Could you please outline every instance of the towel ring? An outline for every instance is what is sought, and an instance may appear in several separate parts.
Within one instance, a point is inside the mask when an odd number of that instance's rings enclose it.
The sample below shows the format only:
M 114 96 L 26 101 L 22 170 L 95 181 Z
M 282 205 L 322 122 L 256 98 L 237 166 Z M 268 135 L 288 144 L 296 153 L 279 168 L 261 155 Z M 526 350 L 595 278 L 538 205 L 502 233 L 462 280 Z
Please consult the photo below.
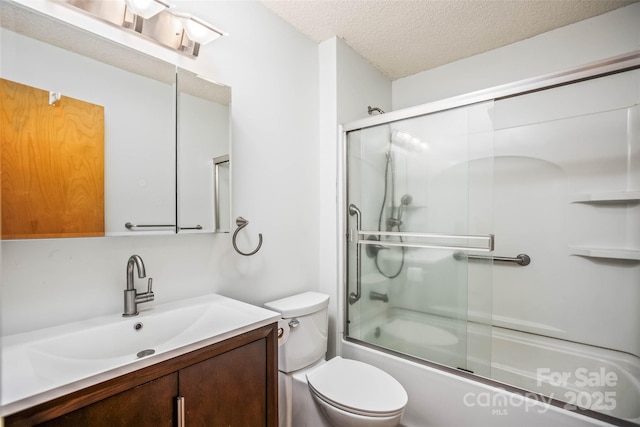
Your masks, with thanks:
M 238 227 L 234 232 L 232 238 L 232 243 L 235 250 L 238 254 L 245 256 L 249 256 L 253 255 L 259 251 L 262 245 L 263 240 L 262 233 L 259 233 L 259 242 L 257 248 L 251 252 L 245 253 L 238 249 L 236 242 L 237 235 L 239 231 L 240 231 L 250 223 L 242 217 L 238 217 L 236 220 L 236 224 Z

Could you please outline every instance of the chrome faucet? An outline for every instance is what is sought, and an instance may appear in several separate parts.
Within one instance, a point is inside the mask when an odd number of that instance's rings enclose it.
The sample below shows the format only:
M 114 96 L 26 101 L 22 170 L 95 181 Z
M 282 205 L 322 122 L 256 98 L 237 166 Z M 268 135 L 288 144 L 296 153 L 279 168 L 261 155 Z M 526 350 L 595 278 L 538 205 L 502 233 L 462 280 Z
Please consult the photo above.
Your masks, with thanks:
M 124 310 L 123 317 L 137 316 L 138 314 L 137 304 L 155 300 L 152 288 L 152 278 L 148 278 L 148 288 L 146 293 L 137 293 L 134 284 L 134 278 L 133 274 L 134 268 L 134 264 L 137 268 L 139 278 L 146 278 L 146 272 L 142 258 L 138 255 L 133 255 L 128 259 L 127 266 L 127 281 L 126 288 L 124 291 Z

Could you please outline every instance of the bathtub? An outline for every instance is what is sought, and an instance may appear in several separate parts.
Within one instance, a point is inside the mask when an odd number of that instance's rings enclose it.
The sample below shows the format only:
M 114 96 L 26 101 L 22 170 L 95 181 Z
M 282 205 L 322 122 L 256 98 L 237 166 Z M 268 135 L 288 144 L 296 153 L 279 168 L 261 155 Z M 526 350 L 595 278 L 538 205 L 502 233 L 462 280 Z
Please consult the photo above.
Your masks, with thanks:
M 410 397 L 407 417 L 418 425 L 425 424 L 433 417 L 435 425 L 447 425 L 450 415 L 439 421 L 435 420 L 442 415 L 440 408 L 429 414 L 428 405 L 420 407 L 421 403 L 412 401 L 412 397 L 429 395 L 433 384 L 443 381 L 443 376 L 451 379 L 438 387 L 442 390 L 453 387 L 457 392 L 462 391 L 450 381 L 461 381 L 477 391 L 452 396 L 453 411 L 475 413 L 459 422 L 476 422 L 479 414 L 474 412 L 485 409 L 490 418 L 486 425 L 499 425 L 496 419 L 501 413 L 506 416 L 536 416 L 574 417 L 579 415 L 574 410 L 578 407 L 592 410 L 613 417 L 640 424 L 640 359 L 629 354 L 498 327 L 490 326 L 402 309 L 392 308 L 368 321 L 365 329 L 352 328 L 349 339 L 342 341 L 342 356 L 362 360 L 387 370 L 393 375 L 400 378 Z M 475 382 L 472 376 L 457 376 L 449 370 L 440 371 L 413 358 L 403 358 L 398 352 L 429 361 L 472 371 L 482 378 Z M 513 387 L 521 389 L 521 394 L 531 402 L 518 408 L 507 401 L 515 396 L 507 391 Z M 581 425 L 586 422 L 598 423 L 596 413 L 594 418 L 582 417 Z M 526 420 L 517 420 L 504 425 L 518 424 L 527 425 Z M 441 403 L 443 397 L 437 393 L 433 396 Z M 523 410 L 528 404 L 539 409 Z M 382 347 L 379 352 L 366 344 Z M 503 396 L 496 400 L 495 393 Z M 530 425 L 542 422 L 538 419 Z M 491 397 L 482 395 L 490 392 Z

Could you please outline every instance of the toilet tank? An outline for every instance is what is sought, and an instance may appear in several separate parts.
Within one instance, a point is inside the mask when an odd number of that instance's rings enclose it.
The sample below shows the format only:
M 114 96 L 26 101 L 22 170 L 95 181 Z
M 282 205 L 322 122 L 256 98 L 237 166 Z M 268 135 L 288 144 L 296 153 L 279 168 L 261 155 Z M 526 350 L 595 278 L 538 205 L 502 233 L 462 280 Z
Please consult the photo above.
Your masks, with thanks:
M 328 318 L 328 311 L 329 295 L 313 292 L 307 292 L 266 303 L 265 307 L 281 314 L 282 318 L 289 326 L 289 337 L 280 344 L 278 351 L 278 370 L 288 373 L 301 369 L 314 363 L 325 356 L 327 348 Z

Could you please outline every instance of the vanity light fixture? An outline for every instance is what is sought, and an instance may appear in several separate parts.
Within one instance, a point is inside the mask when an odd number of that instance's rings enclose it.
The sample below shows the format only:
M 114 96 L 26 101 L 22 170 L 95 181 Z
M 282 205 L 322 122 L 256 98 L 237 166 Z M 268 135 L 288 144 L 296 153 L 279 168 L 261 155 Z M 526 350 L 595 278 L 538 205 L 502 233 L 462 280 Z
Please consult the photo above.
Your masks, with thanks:
M 164 46 L 190 56 L 197 57 L 201 46 L 227 34 L 208 23 L 187 13 L 173 12 L 173 5 L 163 0 L 60 0 L 68 5 L 78 8 L 98 18 L 139 34 L 148 38 Z
M 207 44 L 225 34 L 225 33 L 217 29 L 211 25 L 189 14 L 175 12 L 171 12 L 181 23 L 189 39 L 202 45 Z
M 124 0 L 126 4 L 128 9 L 133 13 L 145 19 L 149 19 L 158 14 L 164 10 L 173 6 L 161 0 Z

